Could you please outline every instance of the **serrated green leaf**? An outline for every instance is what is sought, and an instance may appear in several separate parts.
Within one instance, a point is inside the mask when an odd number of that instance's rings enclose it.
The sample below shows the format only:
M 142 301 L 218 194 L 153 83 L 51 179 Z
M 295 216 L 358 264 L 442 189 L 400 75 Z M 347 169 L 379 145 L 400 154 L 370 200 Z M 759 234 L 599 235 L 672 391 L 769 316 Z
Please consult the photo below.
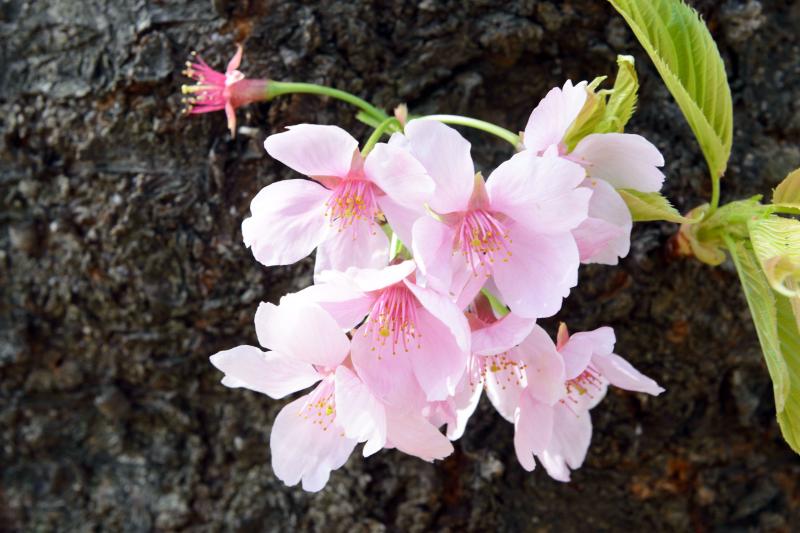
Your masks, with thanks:
M 595 129 L 595 133 L 623 132 L 625 126 L 630 119 L 636 107 L 639 83 L 634 64 L 634 57 L 627 55 L 619 55 L 617 58 L 618 72 L 601 120 Z
M 631 189 L 618 189 L 617 191 L 623 199 L 631 212 L 634 221 L 657 221 L 661 220 L 679 223 L 685 223 L 692 221 L 684 217 L 672 206 L 667 198 L 657 192 L 645 193 Z
M 745 241 L 734 241 L 729 238 L 726 242 L 739 275 L 769 372 L 772 379 L 776 408 L 776 412 L 780 415 L 784 409 L 790 389 L 790 379 L 789 372 L 781 350 L 781 343 L 778 332 L 778 323 L 776 294 L 771 290 L 768 282 L 758 263 L 755 254 Z
M 695 10 L 686 5 L 683 0 L 608 0 L 624 18 L 654 63 L 662 78 L 678 104 L 697 138 L 713 177 L 720 177 L 724 173 L 730 153 L 732 138 L 732 106 L 731 95 L 723 63 L 716 45 L 707 28 Z
M 786 399 L 783 411 L 776 414 L 785 440 L 795 452 L 800 454 L 800 308 L 800 299 L 790 299 L 780 295 L 776 295 L 777 323 L 781 352 L 787 367 L 789 382 L 789 393 Z
M 764 272 L 770 284 L 774 290 L 787 297 L 800 297 L 800 221 L 776 216 L 770 216 L 766 218 L 754 218 L 747 223 L 753 248 Z
M 775 189 L 773 195 L 773 204 L 800 209 L 800 167 L 789 174 Z

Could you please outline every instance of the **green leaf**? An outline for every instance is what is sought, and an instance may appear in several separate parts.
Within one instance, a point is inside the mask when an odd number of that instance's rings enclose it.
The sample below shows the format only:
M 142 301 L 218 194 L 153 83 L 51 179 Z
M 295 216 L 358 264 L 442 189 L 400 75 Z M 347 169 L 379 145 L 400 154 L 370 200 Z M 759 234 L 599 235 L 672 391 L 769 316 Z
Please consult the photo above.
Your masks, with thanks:
M 792 298 L 800 297 L 800 221 L 776 216 L 770 216 L 766 218 L 752 218 L 748 223 L 751 241 L 756 255 L 767 278 L 773 289 L 784 296 Z
M 773 195 L 773 204 L 800 209 L 800 167 L 789 174 L 776 188 Z
M 634 64 L 634 57 L 627 55 L 619 55 L 617 58 L 618 72 L 601 121 L 595 129 L 595 133 L 623 132 L 625 126 L 630 119 L 635 109 L 639 84 Z
M 693 221 L 684 217 L 670 204 L 669 200 L 657 192 L 649 193 L 645 193 L 631 189 L 618 189 L 617 191 L 626 203 L 631 212 L 634 221 L 655 221 L 662 220 L 679 223 L 684 223 Z
M 783 411 L 776 414 L 784 438 L 796 453 L 800 453 L 800 299 L 790 299 L 780 295 L 776 295 L 777 319 L 777 326 L 781 351 L 787 367 L 789 379 L 789 393 L 786 399 Z
M 654 63 L 666 85 L 676 100 L 699 142 L 713 177 L 720 177 L 724 173 L 730 153 L 732 138 L 732 101 L 723 61 L 707 28 L 695 10 L 686 5 L 683 0 L 608 0 L 624 18 Z
M 790 390 L 790 374 L 782 350 L 781 342 L 778 331 L 778 322 L 777 299 L 759 265 L 755 254 L 744 241 L 737 241 L 727 238 L 726 243 L 739 275 L 770 375 L 772 379 L 776 410 L 779 416 L 784 411 Z M 797 388 L 795 394 L 800 394 L 800 388 Z M 787 338 L 791 345 L 791 334 Z M 796 411 L 793 415 L 799 415 L 800 411 Z

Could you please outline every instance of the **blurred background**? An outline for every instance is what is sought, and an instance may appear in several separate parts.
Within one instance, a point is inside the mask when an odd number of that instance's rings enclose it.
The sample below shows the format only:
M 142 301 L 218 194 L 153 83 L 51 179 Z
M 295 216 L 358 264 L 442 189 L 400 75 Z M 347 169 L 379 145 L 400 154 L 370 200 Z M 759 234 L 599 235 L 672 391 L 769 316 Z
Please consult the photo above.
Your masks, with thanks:
M 524 473 L 513 454 L 513 430 L 484 399 L 452 457 L 434 465 L 387 450 L 365 460 L 357 452 L 317 495 L 286 487 L 272 475 L 268 439 L 271 422 L 283 404 L 250 391 L 225 389 L 207 357 L 218 350 L 255 341 L 252 318 L 258 303 L 310 284 L 313 260 L 266 270 L 242 244 L 240 225 L 257 190 L 273 181 L 297 176 L 266 156 L 261 143 L 267 135 L 299 122 L 343 125 L 363 141 L 369 133 L 346 105 L 309 96 L 292 96 L 240 110 L 238 137 L 230 138 L 223 114 L 181 117 L 180 70 L 192 49 L 221 71 L 239 41 L 246 47 L 241 70 L 249 76 L 329 84 L 358 94 L 389 110 L 405 101 L 413 113 L 442 112 L 469 114 L 520 131 L 534 105 L 554 85 L 616 73 L 616 54 L 634 54 L 641 83 L 639 108 L 627 130 L 645 135 L 661 149 L 667 161 L 665 193 L 683 213 L 708 199 L 710 187 L 702 154 L 678 108 L 623 21 L 605 1 L 376 1 L 2 0 L 0 9 L 0 531 L 291 531 L 576 531 L 599 530 L 792 531 L 800 527 L 800 461 L 783 442 L 775 420 L 771 386 L 732 265 L 715 268 L 671 255 L 668 241 L 678 228 L 668 223 L 636 224 L 631 253 L 618 267 L 587 266 L 560 316 L 574 331 L 610 325 L 617 329 L 617 351 L 668 390 L 657 399 L 613 390 L 593 415 L 595 431 L 587 462 L 568 485 L 552 481 L 543 470 Z M 800 160 L 800 3 L 790 0 L 691 1 L 707 22 L 726 62 L 734 99 L 735 133 L 732 159 L 723 184 L 723 201 L 769 192 Z M 467 130 L 478 165 L 486 171 L 511 154 L 501 140 Z

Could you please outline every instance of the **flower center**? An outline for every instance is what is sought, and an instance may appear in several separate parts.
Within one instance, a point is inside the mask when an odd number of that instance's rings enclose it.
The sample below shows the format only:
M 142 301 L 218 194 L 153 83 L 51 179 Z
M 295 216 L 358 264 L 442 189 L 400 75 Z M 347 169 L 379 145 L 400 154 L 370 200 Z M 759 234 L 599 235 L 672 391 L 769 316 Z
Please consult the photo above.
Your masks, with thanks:
M 491 213 L 482 209 L 475 209 L 466 213 L 458 229 L 454 250 L 454 253 L 461 253 L 476 276 L 482 271 L 487 277 L 491 275 L 491 267 L 498 260 L 506 262 L 512 254 L 508 247 L 512 242 L 503 222 Z
M 412 343 L 416 342 L 416 348 L 420 347 L 419 341 L 422 337 L 416 331 L 416 299 L 409 289 L 402 283 L 398 283 L 383 290 L 371 309 L 365 328 L 365 335 L 372 334 L 376 340 L 381 346 L 385 346 L 387 342 L 391 342 L 392 354 L 396 354 L 399 344 L 406 353 Z
M 372 224 L 375 218 L 381 214 L 376 202 L 372 183 L 366 180 L 346 178 L 339 181 L 325 205 L 327 209 L 326 214 L 330 219 L 331 224 L 339 222 L 339 232 L 352 225 L 356 221 L 365 220 Z
M 594 399 L 594 394 L 602 392 L 603 383 L 600 372 L 592 366 L 590 364 L 581 374 L 574 378 L 565 382 L 566 392 L 566 397 L 559 401 L 571 409 L 570 404 L 576 405 L 580 404 L 584 397 Z
M 524 388 L 527 384 L 525 370 L 527 366 L 523 363 L 509 358 L 507 352 L 495 355 L 479 357 L 479 365 L 480 383 L 485 384 L 489 379 L 494 380 L 498 387 L 504 390 L 509 386 Z M 474 388 L 477 384 L 470 383 Z
M 309 420 L 313 424 L 318 424 L 325 432 L 333 424 L 336 414 L 334 388 L 332 382 L 326 379 L 310 394 L 308 399 L 302 409 L 298 412 L 298 416 L 302 416 L 305 420 Z

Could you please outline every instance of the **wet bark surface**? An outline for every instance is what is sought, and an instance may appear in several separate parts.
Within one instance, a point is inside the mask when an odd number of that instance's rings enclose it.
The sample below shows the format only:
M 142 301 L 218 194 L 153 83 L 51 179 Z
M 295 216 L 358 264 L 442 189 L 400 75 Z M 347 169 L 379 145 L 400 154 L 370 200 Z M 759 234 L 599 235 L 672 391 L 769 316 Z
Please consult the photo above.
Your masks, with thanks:
M 222 114 L 180 117 L 180 68 L 192 48 L 221 69 L 238 41 L 246 44 L 243 70 L 251 76 L 326 83 L 361 95 L 387 109 L 406 101 L 413 112 L 461 112 L 521 130 L 531 109 L 551 86 L 616 72 L 616 53 L 634 54 L 641 80 L 640 108 L 628 128 L 653 140 L 667 159 L 665 192 L 683 212 L 707 200 L 711 192 L 702 155 L 678 109 L 625 24 L 604 1 L 580 0 L 561 2 L 337 2 L 138 0 L 8 0 L 0 5 L 0 382 L 0 530 L 50 531 L 253 530 L 381 531 L 796 530 L 800 523 L 800 461 L 783 442 L 776 423 L 769 379 L 732 265 L 713 268 L 669 255 L 672 224 L 637 224 L 631 253 L 618 267 L 587 266 L 560 316 L 576 331 L 610 324 L 617 329 L 617 351 L 668 389 L 658 398 L 615 391 L 592 413 L 595 432 L 587 461 L 568 484 L 555 483 L 542 469 L 526 474 L 513 456 L 513 429 L 483 401 L 451 458 L 433 465 L 389 450 L 364 460 L 357 451 L 320 494 L 285 487 L 271 472 L 268 439 L 271 422 L 283 403 L 249 391 L 225 389 L 207 357 L 218 350 L 255 341 L 252 318 L 258 303 L 310 284 L 312 260 L 269 270 L 258 265 L 241 242 L 240 224 L 256 191 L 273 181 L 297 176 L 267 157 L 261 145 L 265 136 L 295 122 L 340 124 L 364 140 L 368 132 L 345 105 L 302 95 L 251 106 L 238 116 L 244 129 L 232 140 Z M 800 160 L 800 3 L 789 1 L 702 1 L 691 2 L 704 14 L 725 58 L 733 91 L 736 134 L 722 200 L 768 193 Z M 478 165 L 488 171 L 511 153 L 501 141 L 467 131 Z

